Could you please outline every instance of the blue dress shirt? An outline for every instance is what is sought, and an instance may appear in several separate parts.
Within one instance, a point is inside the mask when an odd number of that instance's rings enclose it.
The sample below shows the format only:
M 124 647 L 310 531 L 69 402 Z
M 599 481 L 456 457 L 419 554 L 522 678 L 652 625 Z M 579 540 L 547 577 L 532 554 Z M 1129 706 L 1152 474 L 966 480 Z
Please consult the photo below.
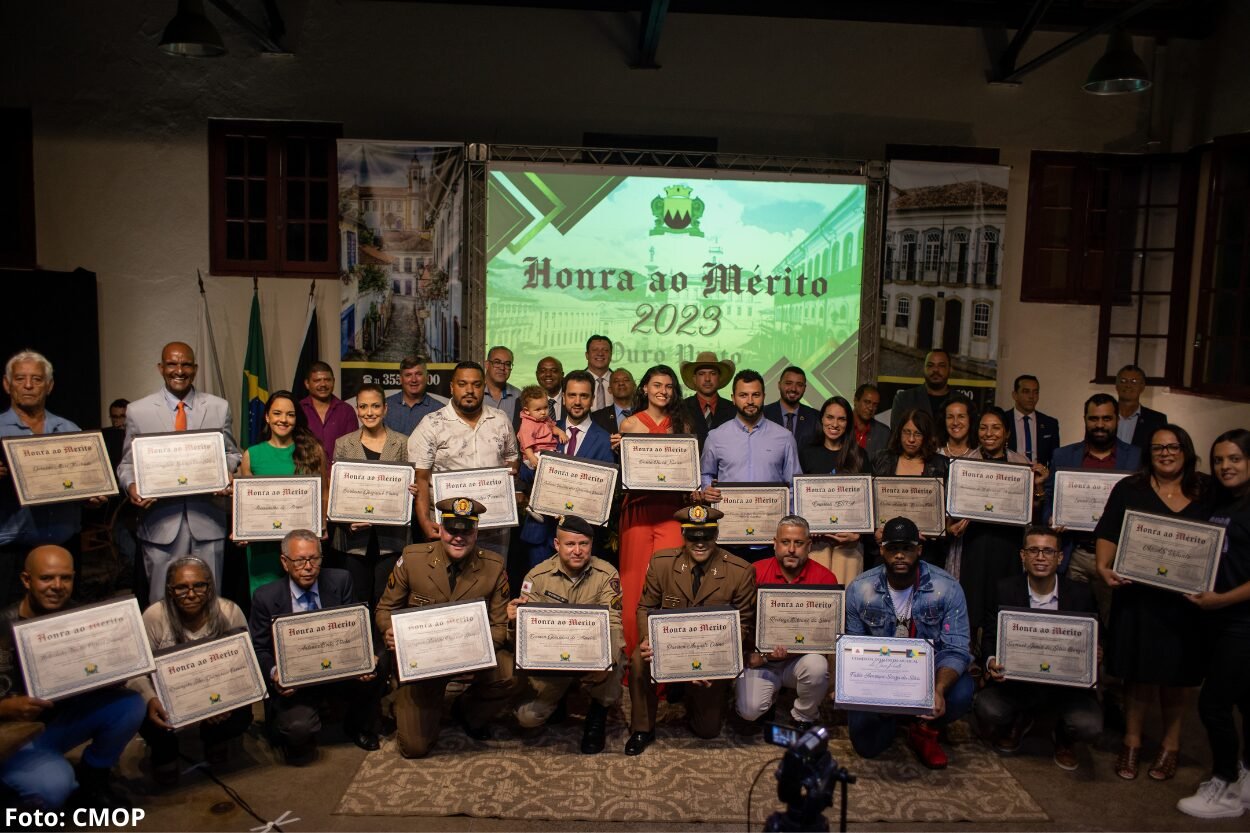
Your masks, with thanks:
M 407 436 L 411 434 L 425 416 L 443 407 L 446 403 L 434 397 L 427 392 L 418 402 L 410 406 L 404 402 L 402 391 L 386 398 L 387 411 L 384 421 L 385 427 Z
M 46 544 L 62 544 L 81 531 L 81 501 L 23 507 L 18 503 L 15 490 L 10 485 L 0 490 L 0 546 L 17 545 L 27 549 Z M 21 420 L 15 411 L 11 408 L 0 415 L 0 436 L 33 436 L 33 432 Z M 45 410 L 44 434 L 77 432 L 81 429 L 74 423 Z
M 761 417 L 751 429 L 738 417 L 708 432 L 701 459 L 701 482 L 704 489 L 715 481 L 732 482 L 776 482 L 789 484 L 795 475 L 801 471 L 794 436 L 783 427 Z

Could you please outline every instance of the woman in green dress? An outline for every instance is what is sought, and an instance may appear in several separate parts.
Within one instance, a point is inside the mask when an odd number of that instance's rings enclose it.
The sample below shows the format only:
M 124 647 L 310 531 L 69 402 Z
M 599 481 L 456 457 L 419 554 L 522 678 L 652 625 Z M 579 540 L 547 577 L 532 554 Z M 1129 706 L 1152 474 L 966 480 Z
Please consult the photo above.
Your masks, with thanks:
M 270 395 L 265 405 L 262 441 L 248 448 L 244 453 L 239 473 L 244 476 L 283 476 L 300 475 L 321 477 L 323 486 L 322 512 L 324 509 L 324 491 L 328 482 L 326 457 L 320 443 L 307 427 L 305 414 L 289 391 L 278 391 Z M 261 586 L 283 577 L 285 573 L 280 564 L 280 543 L 274 541 L 247 544 L 249 598 Z

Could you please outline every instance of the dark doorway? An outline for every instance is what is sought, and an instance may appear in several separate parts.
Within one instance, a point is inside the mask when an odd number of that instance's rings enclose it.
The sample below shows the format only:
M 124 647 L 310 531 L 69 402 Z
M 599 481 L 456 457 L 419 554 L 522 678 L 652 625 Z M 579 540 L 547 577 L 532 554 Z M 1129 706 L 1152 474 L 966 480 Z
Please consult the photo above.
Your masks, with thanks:
M 944 318 L 942 346 L 953 356 L 959 353 L 961 348 L 960 339 L 962 319 L 962 302 L 957 299 L 946 300 L 944 311 Z
M 916 348 L 926 352 L 933 347 L 933 339 L 935 319 L 935 301 L 932 297 L 920 298 Z

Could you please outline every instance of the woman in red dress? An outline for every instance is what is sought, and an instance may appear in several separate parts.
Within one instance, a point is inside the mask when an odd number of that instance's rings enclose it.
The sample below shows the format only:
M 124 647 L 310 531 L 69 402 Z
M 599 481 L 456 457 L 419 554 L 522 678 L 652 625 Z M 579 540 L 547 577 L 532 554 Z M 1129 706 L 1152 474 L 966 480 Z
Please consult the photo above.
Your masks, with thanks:
M 680 525 L 673 515 L 687 504 L 689 495 L 684 492 L 645 492 L 634 490 L 626 495 L 622 505 L 619 539 L 619 570 L 622 588 L 622 620 L 627 654 L 631 655 L 637 641 L 636 614 L 651 556 L 659 550 L 684 546 Z M 611 436 L 613 447 L 617 448 L 622 434 L 637 433 L 663 434 L 668 433 L 686 434 L 691 432 L 690 420 L 684 406 L 681 386 L 676 373 L 665 364 L 648 368 L 636 390 L 633 411 L 619 426 L 620 433 Z

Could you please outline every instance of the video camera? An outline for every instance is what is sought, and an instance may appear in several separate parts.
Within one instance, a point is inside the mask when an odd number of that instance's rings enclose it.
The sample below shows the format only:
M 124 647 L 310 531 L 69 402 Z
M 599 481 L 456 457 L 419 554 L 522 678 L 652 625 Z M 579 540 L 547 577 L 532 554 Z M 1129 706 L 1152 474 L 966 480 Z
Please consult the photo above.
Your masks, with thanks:
M 822 726 L 815 726 L 801 734 L 793 727 L 767 723 L 764 738 L 770 743 L 787 749 L 776 772 L 779 800 L 786 804 L 787 810 L 773 813 L 766 822 L 764 831 L 829 831 L 823 811 L 832 805 L 833 784 L 842 783 L 840 830 L 846 831 L 847 803 L 847 785 L 857 780 L 845 768 L 839 767 L 828 750 L 829 730 Z

